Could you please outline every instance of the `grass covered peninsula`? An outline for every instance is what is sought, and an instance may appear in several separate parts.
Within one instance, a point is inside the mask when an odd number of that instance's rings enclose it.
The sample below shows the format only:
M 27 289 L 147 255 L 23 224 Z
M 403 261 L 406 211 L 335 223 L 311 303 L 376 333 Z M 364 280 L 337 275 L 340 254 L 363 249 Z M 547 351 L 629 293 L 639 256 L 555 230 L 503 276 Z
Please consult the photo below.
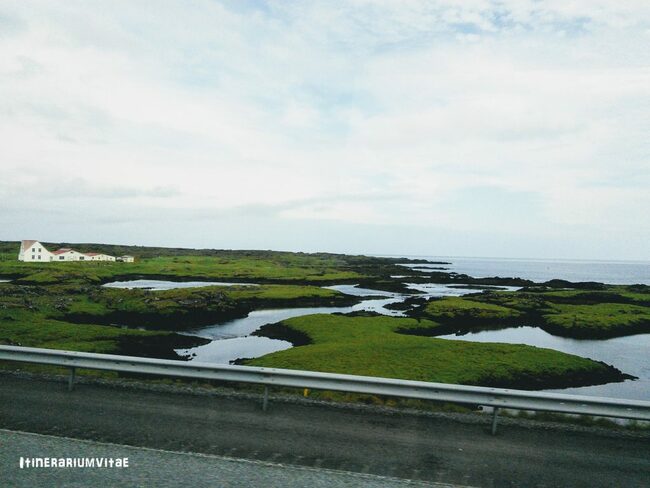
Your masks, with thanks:
M 0 280 L 10 280 L 0 284 L 0 343 L 99 352 L 178 358 L 174 350 L 204 343 L 205 339 L 174 333 L 246 316 L 251 310 L 282 307 L 341 306 L 357 303 L 358 299 L 321 287 L 330 284 L 391 279 L 391 275 L 405 272 L 398 259 L 319 253 L 314 254 L 266 251 L 207 250 L 109 245 L 103 244 L 45 243 L 49 248 L 72 247 L 83 252 L 93 251 L 116 255 L 129 254 L 136 257 L 136 263 L 84 262 L 27 263 L 16 261 L 20 242 L 0 242 Z M 101 285 L 115 280 L 158 279 L 177 281 L 202 281 L 253 282 L 259 286 L 223 287 L 216 286 L 159 291 L 105 288 Z
M 319 314 L 294 318 L 262 328 L 257 334 L 273 337 L 282 337 L 292 340 L 300 346 L 243 362 L 249 365 L 293 369 L 299 369 L 437 382 L 512 388 L 534 389 L 560 388 L 621 381 L 629 377 L 612 367 L 599 362 L 552 350 L 523 345 L 478 343 L 438 339 L 413 335 L 414 331 L 433 330 L 441 325 L 432 321 L 380 316 L 352 316 Z
M 468 384 L 536 389 L 591 385 L 619 381 L 629 377 L 612 367 L 588 359 L 530 346 L 451 341 L 429 337 L 484 328 L 537 325 L 552 333 L 581 338 L 604 338 L 647 331 L 650 317 L 650 292 L 646 286 L 616 287 L 593 283 L 571 283 L 559 280 L 538 284 L 518 278 L 473 278 L 437 269 L 424 271 L 405 267 L 427 261 L 320 253 L 313 254 L 265 251 L 198 250 L 74 244 L 75 249 L 135 255 L 136 263 L 80 262 L 50 263 L 23 263 L 16 260 L 19 243 L 0 243 L 0 278 L 10 282 L 0 283 L 0 343 L 5 344 L 180 359 L 174 350 L 191 348 L 210 341 L 189 333 L 203 326 L 213 326 L 261 309 L 333 306 L 346 307 L 363 299 L 324 287 L 337 284 L 357 284 L 364 288 L 409 294 L 409 298 L 395 306 L 410 317 L 318 315 L 303 316 L 264 327 L 258 334 L 292 341 L 297 347 L 243 362 L 247 364 Z M 138 279 L 210 282 L 229 282 L 232 286 L 214 285 L 163 290 L 108 288 L 105 283 Z M 408 283 L 445 283 L 460 287 L 471 285 L 485 290 L 468 296 L 426 300 L 408 287 Z M 497 285 L 523 286 L 521 291 L 498 291 Z
M 243 286 L 214 286 L 161 291 L 117 289 L 88 285 L 65 284 L 61 285 L 25 285 L 0 282 L 0 343 L 95 352 L 138 354 L 141 347 L 144 355 L 161 355 L 174 358 L 173 348 L 189 347 L 205 343 L 204 339 L 159 330 L 181 331 L 245 316 L 254 309 L 287 306 L 314 306 L 355 303 L 356 299 L 332 290 L 311 286 L 277 285 Z
M 461 297 L 448 297 L 430 300 L 411 310 L 410 315 L 437 321 L 444 325 L 435 336 L 454 332 L 461 333 L 488 328 L 501 328 L 517 325 L 535 325 L 554 335 L 579 339 L 604 339 L 650 332 L 650 287 L 643 285 L 617 286 L 610 285 L 591 290 L 564 289 L 560 290 L 541 287 L 532 287 L 513 292 L 495 291 L 488 290 L 482 293 Z

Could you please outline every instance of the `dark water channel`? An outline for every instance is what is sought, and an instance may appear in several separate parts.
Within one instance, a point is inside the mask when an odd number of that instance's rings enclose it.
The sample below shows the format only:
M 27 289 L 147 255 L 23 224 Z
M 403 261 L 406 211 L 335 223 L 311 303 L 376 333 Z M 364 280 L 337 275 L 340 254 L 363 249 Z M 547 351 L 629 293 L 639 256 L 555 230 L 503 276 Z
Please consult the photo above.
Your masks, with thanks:
M 249 335 L 264 325 L 279 322 L 288 318 L 321 313 L 347 313 L 359 311 L 368 311 L 396 317 L 403 316 L 403 312 L 384 308 L 389 304 L 401 302 L 411 295 L 361 288 L 351 285 L 337 285 L 328 287 L 346 294 L 366 298 L 356 305 L 343 307 L 323 307 L 289 308 L 253 311 L 246 317 L 215 325 L 197 329 L 188 333 L 212 339 L 211 343 L 196 348 L 177 350 L 178 353 L 191 356 L 191 360 L 218 363 L 228 363 L 240 358 L 253 358 L 292 347 L 290 342 Z M 438 288 L 430 290 L 431 296 L 442 296 L 447 294 L 456 296 L 479 291 L 477 290 L 448 288 L 443 285 L 437 285 Z
M 240 358 L 253 358 L 293 347 L 290 342 L 249 335 L 264 325 L 278 322 L 289 318 L 320 313 L 346 313 L 358 311 L 371 311 L 391 316 L 404 316 L 401 311 L 386 309 L 386 305 L 401 302 L 412 295 L 360 288 L 353 285 L 338 285 L 327 287 L 350 295 L 362 297 L 362 301 L 356 305 L 344 307 L 321 307 L 289 308 L 253 311 L 246 317 L 197 329 L 186 333 L 211 339 L 211 343 L 193 348 L 176 350 L 180 354 L 190 356 L 190 360 L 195 361 L 226 364 Z M 580 340 L 553 336 L 536 327 L 514 327 L 500 330 L 484 331 L 462 335 L 446 335 L 438 338 L 450 340 L 523 344 L 552 349 L 604 362 L 616 367 L 625 373 L 633 375 L 640 379 L 597 386 L 565 389 L 561 392 L 599 396 L 646 400 L 650 400 L 650 333 L 605 340 Z M 203 282 L 177 282 L 153 280 L 137 280 L 129 282 L 116 282 L 104 286 L 160 290 L 182 287 L 220 285 L 241 285 L 241 283 Z M 446 285 L 430 283 L 409 285 L 420 297 L 460 296 L 481 290 L 452 288 Z M 516 290 L 514 286 L 505 289 Z

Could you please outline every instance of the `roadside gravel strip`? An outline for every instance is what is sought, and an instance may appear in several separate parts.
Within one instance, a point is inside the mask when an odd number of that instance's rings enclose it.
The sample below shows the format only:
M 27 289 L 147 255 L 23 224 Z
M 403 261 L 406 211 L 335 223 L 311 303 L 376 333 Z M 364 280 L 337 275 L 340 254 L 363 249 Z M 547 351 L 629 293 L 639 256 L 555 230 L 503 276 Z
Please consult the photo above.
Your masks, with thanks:
M 90 486 L 133 487 L 162 487 L 191 486 L 196 488 L 222 486 L 236 488 L 263 487 L 267 488 L 304 487 L 343 488 L 420 487 L 452 488 L 460 485 L 433 483 L 323 469 L 319 469 L 209 455 L 197 454 L 141 448 L 45 435 L 10 431 L 0 429 L 0 475 L 3 486 L 20 487 L 86 487 Z M 20 456 L 38 457 L 107 458 L 128 458 L 129 466 L 125 468 L 28 468 L 20 469 Z

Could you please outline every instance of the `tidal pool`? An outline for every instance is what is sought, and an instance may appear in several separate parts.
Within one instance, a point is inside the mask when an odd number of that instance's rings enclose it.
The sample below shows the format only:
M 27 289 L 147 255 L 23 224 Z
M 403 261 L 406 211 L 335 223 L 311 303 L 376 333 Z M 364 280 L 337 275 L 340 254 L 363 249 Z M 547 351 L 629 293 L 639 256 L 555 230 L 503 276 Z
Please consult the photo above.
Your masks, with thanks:
M 464 288 L 454 288 L 448 285 L 431 283 L 425 284 L 405 284 L 415 293 L 406 294 L 363 288 L 352 285 L 337 285 L 325 287 L 347 294 L 367 298 L 356 305 L 345 307 L 316 307 L 290 308 L 253 311 L 246 317 L 206 327 L 202 327 L 188 333 L 211 339 L 211 343 L 193 348 L 176 350 L 179 354 L 190 356 L 190 360 L 226 364 L 241 358 L 252 358 L 293 347 L 291 342 L 249 335 L 266 324 L 276 323 L 289 318 L 320 313 L 346 313 L 358 311 L 370 311 L 391 316 L 404 316 L 402 311 L 386 309 L 386 305 L 401 302 L 410 297 L 416 296 L 425 298 L 463 295 L 480 292 L 480 289 Z M 607 363 L 640 379 L 603 385 L 550 391 L 597 396 L 646 400 L 650 400 L 650 333 L 605 340 L 579 340 L 554 336 L 539 328 L 526 326 L 455 335 L 437 336 L 442 339 L 521 344 L 552 349 Z M 502 287 L 515 292 L 519 287 Z
M 363 288 L 347 284 L 324 287 L 350 295 L 369 298 L 353 306 L 341 307 L 312 307 L 259 310 L 251 312 L 248 316 L 221 324 L 198 328 L 186 333 L 212 339 L 210 343 L 190 349 L 180 349 L 175 352 L 185 356 L 191 356 L 191 361 L 228 363 L 241 358 L 252 358 L 292 347 L 290 342 L 249 335 L 265 325 L 275 323 L 294 317 L 324 313 L 346 313 L 362 311 L 375 312 L 384 315 L 399 317 L 404 316 L 403 311 L 386 309 L 387 305 L 404 301 L 407 297 L 416 296 L 428 297 L 435 296 L 459 296 L 469 293 L 474 293 L 481 290 L 450 288 L 444 285 L 432 285 L 421 294 L 413 295 Z M 245 341 L 229 342 L 235 339 L 246 339 Z M 416 285 L 421 288 L 426 285 Z
M 160 280 L 152 280 L 138 279 L 140 280 L 117 281 L 104 284 L 103 286 L 110 288 L 133 289 L 147 289 L 157 291 L 184 288 L 215 286 L 260 286 L 253 283 L 218 282 L 192 281 L 184 282 L 180 282 Z
M 520 327 L 476 332 L 459 335 L 452 334 L 436 337 L 442 339 L 500 343 L 524 344 L 551 349 L 603 362 L 613 366 L 625 373 L 638 377 L 638 380 L 630 380 L 620 383 L 612 383 L 601 385 L 548 391 L 554 391 L 573 394 L 643 400 L 650 400 L 650 334 L 644 334 L 601 340 L 581 340 L 554 336 L 537 327 L 524 326 Z
M 410 289 L 424 293 L 421 296 L 428 298 L 436 297 L 455 296 L 462 296 L 468 294 L 483 292 L 483 288 L 458 288 L 458 286 L 464 286 L 459 284 L 449 285 L 430 283 L 421 284 L 407 283 L 406 284 Z M 506 286 L 499 285 L 498 287 L 490 288 L 502 291 L 517 291 L 522 287 Z

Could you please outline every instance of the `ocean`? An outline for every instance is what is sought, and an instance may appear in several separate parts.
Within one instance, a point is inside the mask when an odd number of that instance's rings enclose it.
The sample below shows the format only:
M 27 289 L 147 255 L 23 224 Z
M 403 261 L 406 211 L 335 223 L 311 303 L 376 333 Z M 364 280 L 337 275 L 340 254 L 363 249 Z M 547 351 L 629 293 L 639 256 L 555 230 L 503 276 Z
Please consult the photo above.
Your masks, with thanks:
M 541 282 L 553 279 L 563 279 L 574 282 L 587 281 L 593 281 L 611 284 L 641 284 L 650 285 L 650 261 L 609 261 L 526 259 L 434 256 L 414 256 L 400 255 L 398 256 L 384 256 L 449 262 L 451 265 L 414 265 L 415 269 L 425 269 L 442 267 L 446 271 L 469 275 L 473 277 L 516 277 Z

